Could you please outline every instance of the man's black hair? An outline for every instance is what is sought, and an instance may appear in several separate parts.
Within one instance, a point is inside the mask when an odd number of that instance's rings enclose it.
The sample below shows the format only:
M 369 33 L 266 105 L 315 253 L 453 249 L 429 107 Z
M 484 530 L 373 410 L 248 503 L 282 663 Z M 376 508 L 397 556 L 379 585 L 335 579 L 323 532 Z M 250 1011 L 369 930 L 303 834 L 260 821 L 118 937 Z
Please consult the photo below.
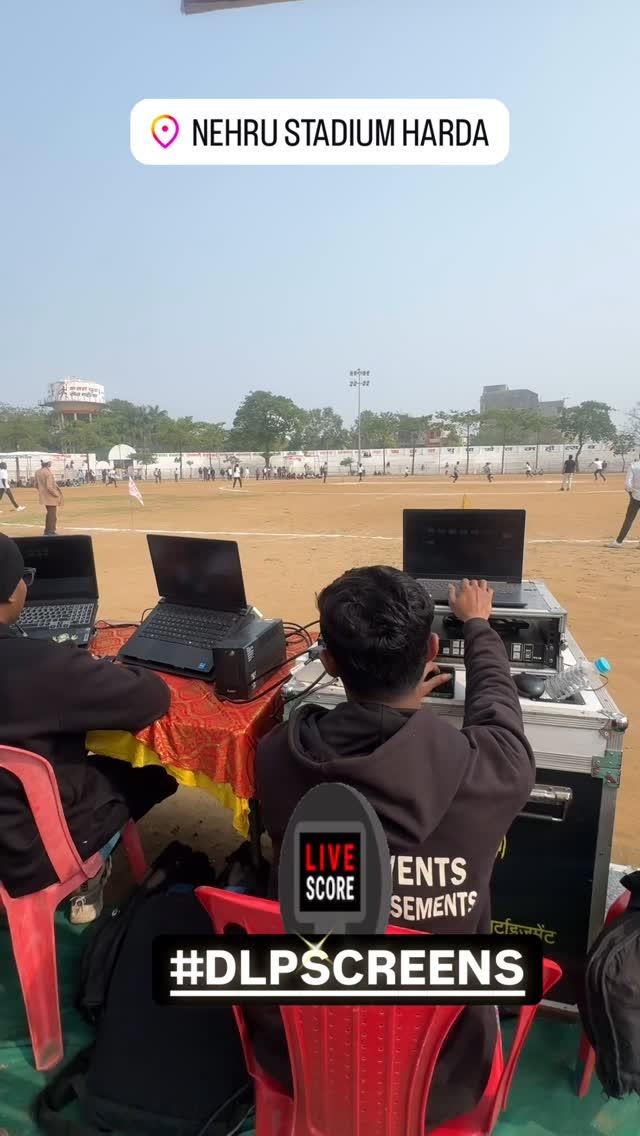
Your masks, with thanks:
M 322 591 L 318 598 L 321 636 L 337 667 L 346 689 L 358 697 L 375 701 L 387 696 L 398 697 L 414 689 L 424 674 L 434 613 L 433 601 L 424 588 L 406 574 L 392 567 L 375 566 L 349 570 Z

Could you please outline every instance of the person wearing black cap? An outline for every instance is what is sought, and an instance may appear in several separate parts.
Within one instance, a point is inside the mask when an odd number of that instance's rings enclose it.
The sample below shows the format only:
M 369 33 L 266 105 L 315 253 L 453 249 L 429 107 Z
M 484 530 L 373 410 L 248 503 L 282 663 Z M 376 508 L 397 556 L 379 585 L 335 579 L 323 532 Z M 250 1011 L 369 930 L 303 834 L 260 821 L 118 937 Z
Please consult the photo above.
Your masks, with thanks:
M 125 762 L 86 754 L 85 739 L 88 730 L 113 729 L 134 733 L 166 714 L 170 707 L 170 691 L 154 672 L 94 659 L 89 652 L 72 644 L 27 638 L 17 626 L 35 570 L 25 565 L 18 545 L 4 534 L 0 534 L 0 744 L 34 752 L 48 759 L 55 773 L 65 817 L 73 840 L 83 860 L 102 850 L 106 862 L 102 871 L 71 898 L 71 922 L 84 924 L 96 918 L 102 909 L 102 891 L 111 867 L 107 851 L 128 819 L 139 820 L 152 806 L 176 792 L 177 783 L 164 769 L 156 766 L 134 769 Z M 11 773 L 0 769 L 0 878 L 12 898 L 30 894 L 51 885 L 56 878 L 19 784 Z

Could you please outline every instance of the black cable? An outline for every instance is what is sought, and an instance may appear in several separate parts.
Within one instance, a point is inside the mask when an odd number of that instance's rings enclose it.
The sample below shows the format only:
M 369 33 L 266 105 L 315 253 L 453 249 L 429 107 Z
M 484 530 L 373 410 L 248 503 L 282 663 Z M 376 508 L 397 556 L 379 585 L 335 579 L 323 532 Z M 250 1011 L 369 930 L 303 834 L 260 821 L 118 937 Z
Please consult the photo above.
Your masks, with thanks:
M 245 1114 L 237 1124 L 226 1136 L 236 1136 L 244 1126 L 247 1120 L 255 1114 L 255 1105 L 251 1105 Z
M 143 623 L 146 616 L 148 614 L 154 609 L 152 607 L 144 610 L 138 622 L 132 620 L 125 622 L 114 622 L 106 620 L 98 620 L 96 623 L 96 629 L 103 628 L 115 629 L 120 628 L 138 627 Z
M 247 1094 L 247 1086 L 245 1085 L 219 1106 L 212 1115 L 208 1118 L 203 1127 L 199 1129 L 197 1136 L 205 1136 L 214 1122 L 219 1120 L 222 1113 L 227 1110 L 235 1102 L 240 1100 L 242 1096 Z M 255 1105 L 252 1103 L 239 1121 L 228 1134 L 228 1136 L 235 1136 L 240 1130 L 255 1110 Z
M 104 629 L 120 629 L 133 627 L 134 628 L 139 626 L 138 624 L 132 621 L 117 623 L 105 620 L 98 620 L 95 625 L 95 630 Z
M 319 625 L 320 621 L 320 619 L 318 618 L 303 626 L 302 630 L 307 630 L 312 627 Z
M 300 638 L 304 640 L 309 648 L 313 645 L 313 641 L 308 631 L 303 627 L 294 623 L 284 623 L 285 637 L 286 639 L 295 638 Z
M 308 653 L 309 647 L 305 646 L 302 650 L 290 656 L 281 663 L 274 665 L 263 672 L 256 678 L 260 679 L 265 677 L 271 673 L 280 669 L 284 666 L 295 661 Z

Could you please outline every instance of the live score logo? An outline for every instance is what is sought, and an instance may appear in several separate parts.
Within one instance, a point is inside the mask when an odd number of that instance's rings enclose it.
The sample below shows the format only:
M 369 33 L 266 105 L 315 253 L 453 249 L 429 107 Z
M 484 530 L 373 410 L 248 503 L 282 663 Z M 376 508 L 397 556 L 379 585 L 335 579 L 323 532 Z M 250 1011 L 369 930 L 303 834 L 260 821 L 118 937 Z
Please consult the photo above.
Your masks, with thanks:
M 303 936 L 338 934 L 383 934 L 389 919 L 391 893 L 391 870 L 388 846 L 383 829 L 373 809 L 363 796 L 346 785 L 336 783 L 317 786 L 300 801 L 290 820 L 282 844 L 279 873 L 279 895 L 285 930 Z
M 308 825 L 298 831 L 299 849 L 299 907 L 309 912 L 322 911 L 328 903 L 337 912 L 358 912 L 361 905 L 363 866 L 361 857 L 363 834 L 362 828 L 345 833 L 337 832 L 329 835 L 326 826 L 317 831 L 310 831 Z

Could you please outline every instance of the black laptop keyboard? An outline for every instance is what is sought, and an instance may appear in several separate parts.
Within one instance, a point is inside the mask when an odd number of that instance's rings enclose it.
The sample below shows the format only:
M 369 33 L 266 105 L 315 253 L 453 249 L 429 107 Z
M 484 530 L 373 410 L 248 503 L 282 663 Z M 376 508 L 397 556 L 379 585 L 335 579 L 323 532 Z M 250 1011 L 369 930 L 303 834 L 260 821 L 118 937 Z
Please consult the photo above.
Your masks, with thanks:
M 18 623 L 21 628 L 45 628 L 60 629 L 77 626 L 90 626 L 92 619 L 94 603 L 71 603 L 65 605 L 61 604 L 51 605 L 37 605 L 25 608 Z
M 144 625 L 142 631 L 145 638 L 211 649 L 219 643 L 238 621 L 238 613 L 218 613 L 175 605 L 156 609 Z

